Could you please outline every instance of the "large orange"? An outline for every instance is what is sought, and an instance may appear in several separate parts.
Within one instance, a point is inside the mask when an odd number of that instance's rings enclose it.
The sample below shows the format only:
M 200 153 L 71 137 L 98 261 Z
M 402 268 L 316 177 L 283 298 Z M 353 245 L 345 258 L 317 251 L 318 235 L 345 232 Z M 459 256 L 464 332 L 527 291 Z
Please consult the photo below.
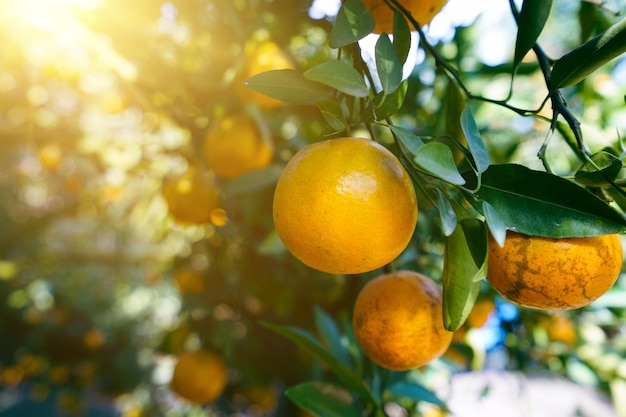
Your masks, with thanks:
M 227 370 L 226 366 L 221 358 L 213 353 L 203 350 L 183 353 L 179 356 L 174 369 L 171 384 L 173 391 L 182 397 L 196 404 L 203 404 L 213 402 L 220 396 L 226 385 L 227 381 Z
M 622 246 L 618 235 L 614 234 L 580 238 L 548 238 L 525 235 L 508 231 L 503 249 L 494 241 L 490 240 L 487 280 L 502 296 L 519 305 L 530 308 L 546 310 L 563 310 L 579 308 L 588 305 L 610 289 L 618 277 L 622 266 Z
M 234 115 L 216 121 L 206 135 L 204 145 L 204 157 L 207 164 L 216 175 L 222 178 L 231 179 L 248 172 L 266 167 L 271 161 L 274 149 L 271 141 L 265 138 L 252 117 L 245 115 Z
M 187 172 L 179 176 L 167 180 L 163 187 L 162 194 L 167 203 L 169 212 L 174 218 L 183 223 L 198 224 L 204 223 L 210 220 L 214 210 L 218 209 L 222 201 L 221 192 L 211 177 L 200 170 L 191 167 Z
M 417 217 L 417 204 L 414 188 L 408 175 L 397 158 L 386 148 L 372 140 L 356 138 L 338 138 L 319 142 L 306 146 L 296 153 L 283 170 L 277 184 L 274 197 L 273 216 L 276 229 L 281 239 L 289 251 L 306 265 L 324 272 L 340 274 L 354 274 L 375 270 L 394 260 L 407 246 L 415 228 Z
M 241 70 L 235 80 L 235 92 L 243 102 L 255 102 L 260 108 L 265 109 L 276 107 L 284 103 L 283 102 L 255 91 L 245 86 L 244 82 L 249 78 L 260 73 L 273 70 L 286 69 L 295 69 L 295 64 L 289 55 L 276 43 L 269 40 L 259 42 L 251 42 L 246 45 L 244 51 L 244 62 Z
M 362 350 L 372 361 L 385 368 L 398 371 L 412 369 L 422 366 L 444 354 L 452 340 L 453 333 L 448 331 L 444 327 L 442 311 L 442 293 L 438 285 L 428 277 L 413 271 L 398 271 L 393 273 L 382 275 L 368 282 L 358 295 L 353 312 L 353 326 L 357 341 Z
M 428 24 L 432 19 L 442 8 L 447 2 L 447 0 L 399 0 L 400 4 L 410 12 L 413 18 L 422 26 Z M 385 0 L 362 0 L 362 2 L 370 13 L 375 18 L 376 25 L 373 33 L 380 33 L 384 32 L 391 34 L 393 30 L 394 13 Z

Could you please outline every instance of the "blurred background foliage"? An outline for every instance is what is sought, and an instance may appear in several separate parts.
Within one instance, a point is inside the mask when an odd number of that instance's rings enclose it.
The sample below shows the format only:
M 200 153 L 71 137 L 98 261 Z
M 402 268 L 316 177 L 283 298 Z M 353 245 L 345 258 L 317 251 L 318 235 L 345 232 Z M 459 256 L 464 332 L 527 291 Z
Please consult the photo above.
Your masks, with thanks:
M 274 233 L 271 218 L 272 188 L 282 166 L 302 145 L 318 140 L 330 130 L 315 107 L 268 104 L 241 86 L 258 47 L 271 40 L 277 46 L 257 66 L 269 70 L 274 62 L 304 70 L 333 56 L 326 44 L 334 2 L 295 0 L 48 0 L 3 0 L 0 16 L 0 293 L 0 415 L 173 416 L 191 415 L 294 416 L 299 412 L 281 393 L 286 387 L 310 378 L 323 378 L 325 370 L 310 355 L 261 325 L 262 321 L 314 329 L 314 309 L 317 305 L 338 319 L 348 317 L 358 288 L 373 274 L 351 277 L 323 274 L 303 266 L 286 252 Z M 442 360 L 418 372 L 425 385 L 433 389 L 455 372 L 490 368 L 563 374 L 578 383 L 596 386 L 614 398 L 626 398 L 626 282 L 622 278 L 610 293 L 588 308 L 560 315 L 516 309 L 486 288 L 469 321 L 456 335 L 454 345 Z M 469 90 L 493 98 L 504 98 L 508 92 L 515 28 L 506 0 L 493 0 L 468 13 L 474 5 L 452 0 L 426 32 L 442 56 L 459 69 Z M 564 93 L 573 112 L 580 118 L 587 142 L 594 151 L 610 146 L 620 153 L 618 137 L 626 132 L 626 61 L 622 57 Z M 421 50 L 414 49 L 407 100 L 394 118 L 397 124 L 425 136 L 453 135 L 458 119 L 446 118 L 463 99 Z M 225 116 L 250 116 L 274 153 L 265 167 L 228 179 L 212 173 L 202 155 L 207 132 Z M 494 162 L 517 162 L 541 168 L 537 155 L 550 123 L 538 117 L 522 117 L 500 106 L 475 102 L 474 112 Z M 184 402 L 167 387 L 176 355 L 199 346 L 219 353 L 229 366 L 229 384 L 218 402 L 203 408 Z M 589 1 L 559 0 L 539 42 L 555 58 L 611 25 L 626 4 L 611 0 L 602 7 Z M 190 170 L 199 170 L 221 195 L 208 221 L 189 223 L 170 215 L 163 185 Z M 414 241 L 396 263 L 439 279 L 441 275 L 442 235 L 436 210 L 423 200 Z M 513 87 L 514 106 L 537 109 L 545 95 L 541 73 L 530 60 L 520 68 Z M 562 138 L 552 138 L 547 155 L 556 173 L 569 176 L 582 164 Z

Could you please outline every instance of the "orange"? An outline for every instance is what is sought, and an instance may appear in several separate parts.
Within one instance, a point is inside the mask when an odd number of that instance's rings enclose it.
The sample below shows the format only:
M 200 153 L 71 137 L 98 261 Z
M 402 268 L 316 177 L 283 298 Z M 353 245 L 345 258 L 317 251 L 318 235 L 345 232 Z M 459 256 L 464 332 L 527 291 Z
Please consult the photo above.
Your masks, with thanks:
M 383 266 L 395 259 L 408 245 L 417 221 L 417 204 L 414 188 L 408 175 L 397 158 L 386 148 L 372 140 L 356 138 L 338 138 L 319 142 L 306 146 L 296 153 L 283 170 L 276 186 L 273 205 L 273 215 L 276 231 L 287 248 L 293 255 L 305 264 L 320 271 L 338 274 L 356 274 L 374 270 Z
M 495 304 L 493 300 L 489 299 L 483 299 L 477 301 L 474 305 L 468 316 L 466 321 L 469 326 L 473 328 L 478 328 L 483 327 L 486 323 L 490 315 L 495 309 Z
M 206 162 L 210 169 L 220 178 L 231 179 L 248 172 L 266 167 L 271 161 L 274 150 L 272 143 L 264 137 L 252 117 L 245 115 L 235 115 L 218 120 L 210 129 L 205 137 L 203 153 Z
M 410 12 L 413 18 L 422 26 L 428 24 L 432 19 L 442 8 L 447 2 L 447 0 L 399 0 L 400 4 Z M 374 18 L 376 23 L 374 33 L 380 33 L 385 32 L 392 35 L 393 29 L 394 13 L 385 0 L 361 0 L 366 8 Z M 413 28 L 409 21 L 409 26 L 412 30 Z
M 83 342 L 85 346 L 89 349 L 94 350 L 102 347 L 105 342 L 106 337 L 102 330 L 96 328 L 92 328 L 85 333 L 83 337 Z
M 201 171 L 194 168 L 191 168 L 183 174 L 168 180 L 164 185 L 162 193 L 164 198 L 167 203 L 170 214 L 179 221 L 185 223 L 197 224 L 204 223 L 210 220 L 214 210 L 219 208 L 221 201 L 221 192 L 211 177 Z
M 577 339 L 577 334 L 575 325 L 569 317 L 563 313 L 552 315 L 545 323 L 546 328 L 549 339 L 554 342 L 560 342 L 570 346 L 574 345 Z
M 174 368 L 171 384 L 173 391 L 182 397 L 193 403 L 200 404 L 206 404 L 214 401 L 222 394 L 227 382 L 227 369 L 225 364 L 221 358 L 215 354 L 204 350 L 200 350 L 184 353 L 180 355 Z
M 181 294 L 199 294 L 205 291 L 205 280 L 202 273 L 190 267 L 185 267 L 177 270 L 174 275 L 175 281 Z
M 279 45 L 272 41 L 268 40 L 261 42 L 250 42 L 245 46 L 243 67 L 235 81 L 235 92 L 243 102 L 255 102 L 262 109 L 269 109 L 283 104 L 283 102 L 255 91 L 245 86 L 244 82 L 254 75 L 267 71 L 283 69 L 295 69 L 295 64 L 291 58 Z
M 589 304 L 609 290 L 617 279 L 622 267 L 622 246 L 618 235 L 614 234 L 580 238 L 548 238 L 525 235 L 508 231 L 503 249 L 492 239 L 489 244 L 489 256 L 487 280 L 503 297 L 519 305 L 530 308 L 546 310 L 563 310 L 580 308 Z
M 366 284 L 357 297 L 353 313 L 353 326 L 357 342 L 365 354 L 374 362 L 380 366 L 394 371 L 410 370 L 424 365 L 444 354 L 450 345 L 453 334 L 444 328 L 442 313 L 442 292 L 435 282 L 422 274 L 412 271 L 399 271 L 379 276 Z

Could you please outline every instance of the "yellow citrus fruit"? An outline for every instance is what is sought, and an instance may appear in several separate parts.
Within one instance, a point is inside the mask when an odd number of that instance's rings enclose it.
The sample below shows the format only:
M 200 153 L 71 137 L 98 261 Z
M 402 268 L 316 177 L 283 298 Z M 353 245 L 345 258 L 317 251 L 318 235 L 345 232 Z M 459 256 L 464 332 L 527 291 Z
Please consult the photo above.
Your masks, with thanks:
M 227 381 L 227 369 L 225 364 L 221 358 L 215 354 L 204 350 L 183 353 L 179 356 L 175 366 L 172 378 L 171 385 L 174 392 L 193 403 L 200 404 L 206 404 L 214 401 L 220 396 L 226 385 Z
M 503 249 L 492 239 L 489 244 L 489 256 L 487 280 L 503 297 L 519 305 L 530 308 L 546 310 L 563 310 L 579 308 L 588 305 L 609 290 L 617 279 L 622 267 L 622 246 L 618 235 L 614 234 L 580 238 L 548 238 L 525 235 L 508 231 Z
M 567 315 L 562 313 L 553 315 L 546 321 L 545 325 L 548 336 L 551 341 L 563 343 L 570 346 L 574 345 L 577 339 L 577 334 L 575 325 Z
M 444 328 L 442 313 L 442 293 L 438 285 L 428 277 L 413 271 L 398 271 L 393 273 L 381 275 L 366 284 L 357 297 L 353 312 L 353 326 L 357 342 L 363 351 L 372 361 L 385 368 L 398 371 L 413 369 L 422 366 L 444 354 L 450 345 L 453 334 Z
M 474 305 L 468 316 L 466 321 L 469 326 L 473 328 L 478 328 L 483 327 L 486 323 L 490 315 L 495 309 L 495 304 L 493 300 L 489 299 L 483 299 L 477 301 Z
M 181 294 L 199 294 L 205 291 L 205 279 L 202 273 L 190 267 L 185 267 L 177 270 L 174 275 L 175 281 Z
M 284 103 L 283 102 L 263 94 L 257 92 L 245 86 L 244 82 L 249 78 L 260 73 L 273 70 L 286 69 L 295 69 L 295 64 L 291 58 L 279 45 L 272 41 L 269 40 L 261 42 L 250 42 L 245 47 L 243 68 L 239 75 L 235 80 L 235 92 L 243 102 L 255 102 L 262 109 L 266 109 L 276 107 Z
M 422 26 L 428 24 L 433 18 L 443 7 L 447 2 L 447 0 L 400 0 L 400 4 L 410 12 L 413 18 Z M 391 34 L 393 30 L 394 13 L 385 0 L 361 0 L 366 8 L 374 18 L 376 23 L 374 33 L 380 33 L 384 32 Z M 409 22 L 409 26 L 412 30 L 413 28 Z
M 83 342 L 85 346 L 89 349 L 94 350 L 100 348 L 104 344 L 106 337 L 102 330 L 94 328 L 89 330 L 84 334 L 83 338 Z
M 272 143 L 262 135 L 261 131 L 252 117 L 245 115 L 235 115 L 218 120 L 209 130 L 205 138 L 203 151 L 205 160 L 210 169 L 220 178 L 231 179 L 247 172 L 266 167 L 272 160 L 274 149 Z
M 279 236 L 289 251 L 304 264 L 324 272 L 339 274 L 356 274 L 374 270 L 394 260 L 408 245 L 417 221 L 417 204 L 414 188 L 408 175 L 397 158 L 386 148 L 372 140 L 356 138 L 338 138 L 319 142 L 306 146 L 296 153 L 283 170 L 276 186 L 273 205 L 273 219 Z
M 211 218 L 212 212 L 220 207 L 221 201 L 221 192 L 211 177 L 207 176 L 204 172 L 191 167 L 186 173 L 166 181 L 162 192 L 170 213 L 176 219 L 184 223 L 198 224 L 208 222 Z

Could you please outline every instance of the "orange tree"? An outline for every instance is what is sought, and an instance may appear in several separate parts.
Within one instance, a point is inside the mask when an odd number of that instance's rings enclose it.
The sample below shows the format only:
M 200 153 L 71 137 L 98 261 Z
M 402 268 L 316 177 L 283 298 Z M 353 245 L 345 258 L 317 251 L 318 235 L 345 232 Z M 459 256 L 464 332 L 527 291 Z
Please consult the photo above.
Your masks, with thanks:
M 118 398 L 125 415 L 204 414 L 297 415 L 297 407 L 318 416 L 379 416 L 391 404 L 417 416 L 428 401 L 445 410 L 445 401 L 433 393 L 432 375 L 482 367 L 483 346 L 474 342 L 481 329 L 508 336 L 498 340 L 517 370 L 549 369 L 601 387 L 619 397 L 625 378 L 613 364 L 622 358 L 623 282 L 612 287 L 610 296 L 566 314 L 515 308 L 487 285 L 491 254 L 507 243 L 507 230 L 536 239 L 588 238 L 624 232 L 623 146 L 613 127 L 623 128 L 623 98 L 616 93 L 619 66 L 612 60 L 624 52 L 625 24 L 606 9 L 587 2 L 524 1 L 519 9 L 510 1 L 511 57 L 501 65 L 487 65 L 476 59 L 480 37 L 469 28 L 458 28 L 453 38 L 435 43 L 422 28 L 442 4 L 434 1 L 425 15 L 403 1 L 344 1 L 333 19 L 313 21 L 303 12 L 312 2 L 274 1 L 102 1 L 59 23 L 65 30 L 75 20 L 77 32 L 53 38 L 35 18 L 23 27 L 15 24 L 21 2 L 14 1 L 1 28 L 3 39 L 39 39 L 26 47 L 1 50 L 8 69 L 0 74 L 4 174 L 0 178 L 3 226 L 0 230 L 0 384 L 9 394 L 23 388 L 41 402 L 52 396 L 61 411 L 79 414 L 90 406 L 86 392 L 96 390 Z M 385 333 L 367 342 L 353 328 L 353 307 L 368 282 L 410 270 L 431 278 L 412 292 L 430 308 L 413 312 L 405 290 L 396 296 L 406 308 L 399 312 L 382 296 L 377 310 L 392 311 L 394 326 L 384 328 L 395 341 L 406 339 L 412 323 L 443 334 L 428 363 L 416 370 L 390 371 L 366 342 L 385 343 Z M 291 158 L 312 143 L 340 142 L 342 137 L 366 138 L 385 154 L 384 162 L 360 167 L 356 149 L 341 156 L 325 151 L 295 184 L 296 193 L 274 193 Z M 326 251 L 333 243 L 316 244 L 325 227 L 351 261 L 379 244 L 378 234 L 402 241 L 382 263 L 363 270 L 318 271 L 298 260 Z M 288 232 L 298 237 L 298 227 L 323 224 L 306 236 L 306 254 L 290 253 L 292 244 L 274 223 L 278 205 L 292 208 Z M 393 17 L 393 33 L 382 33 L 369 52 L 361 41 L 375 31 L 378 9 Z M 580 26 L 580 40 L 567 39 L 550 54 L 540 46 L 563 27 Z M 192 350 L 219 356 L 215 373 L 184 365 Z M 379 183 L 364 174 L 371 168 L 397 172 L 401 186 L 388 179 Z M 353 175 L 322 180 L 356 161 Z M 417 36 L 425 58 L 415 64 L 413 45 Z M 89 48 L 80 43 L 67 47 L 68 39 L 94 41 Z M 572 9 L 579 9 L 578 26 L 572 18 Z M 55 9 L 43 21 L 62 15 Z M 210 386 L 212 395 L 195 395 Z

